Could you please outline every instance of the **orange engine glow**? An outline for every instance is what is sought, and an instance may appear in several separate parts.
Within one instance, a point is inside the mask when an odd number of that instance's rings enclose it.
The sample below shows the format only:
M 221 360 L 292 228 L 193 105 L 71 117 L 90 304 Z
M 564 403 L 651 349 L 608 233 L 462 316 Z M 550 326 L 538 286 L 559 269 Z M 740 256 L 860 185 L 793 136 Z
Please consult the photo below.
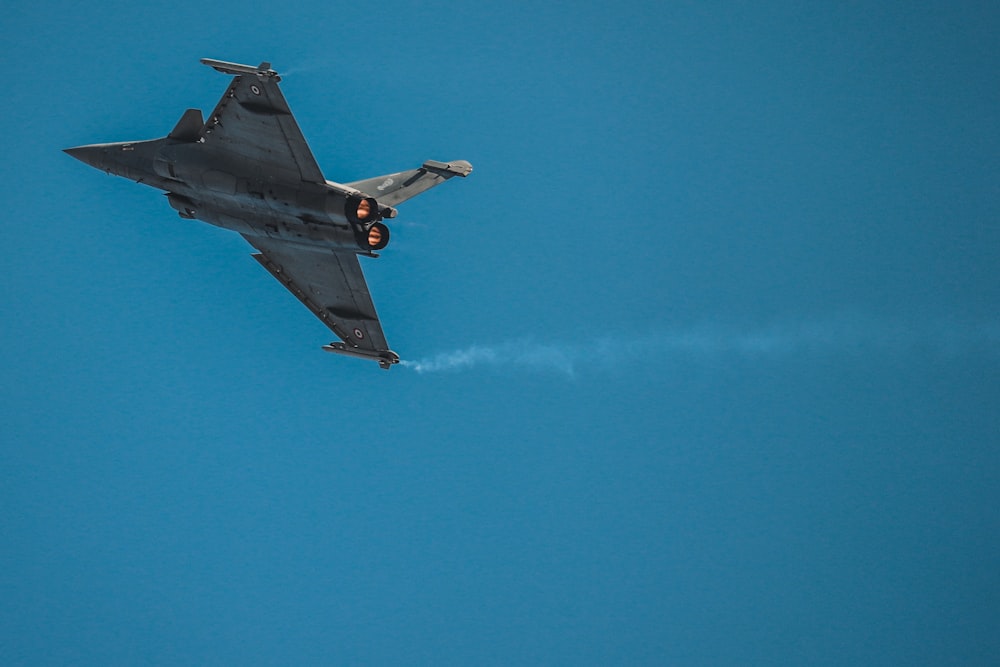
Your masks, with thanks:
M 369 201 L 363 198 L 358 205 L 357 212 L 357 216 L 359 220 L 367 220 L 371 213 L 371 207 Z
M 369 251 L 375 251 L 383 249 L 388 245 L 390 238 L 390 233 L 389 228 L 380 222 L 376 222 L 368 229 L 366 238 Z

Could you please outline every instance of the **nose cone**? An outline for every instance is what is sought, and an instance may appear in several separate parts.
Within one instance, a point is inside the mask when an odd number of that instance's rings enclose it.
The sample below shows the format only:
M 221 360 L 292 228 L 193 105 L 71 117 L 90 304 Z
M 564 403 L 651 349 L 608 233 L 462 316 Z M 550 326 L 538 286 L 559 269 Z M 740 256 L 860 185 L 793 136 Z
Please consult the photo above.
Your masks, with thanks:
M 87 164 L 96 168 L 103 169 L 104 156 L 107 152 L 106 146 L 97 144 L 99 145 L 92 145 L 82 146 L 64 149 L 65 153 Z

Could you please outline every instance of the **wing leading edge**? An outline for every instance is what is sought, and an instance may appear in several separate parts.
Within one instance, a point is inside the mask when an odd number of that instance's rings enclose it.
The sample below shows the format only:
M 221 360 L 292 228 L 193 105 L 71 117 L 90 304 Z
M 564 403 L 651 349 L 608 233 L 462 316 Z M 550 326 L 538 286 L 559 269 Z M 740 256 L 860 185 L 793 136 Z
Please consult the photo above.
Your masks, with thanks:
M 323 347 L 328 351 L 377 361 L 381 367 L 387 369 L 399 361 L 398 355 L 389 349 L 356 254 L 289 244 L 260 237 L 244 236 L 259 252 L 252 256 L 342 340 Z

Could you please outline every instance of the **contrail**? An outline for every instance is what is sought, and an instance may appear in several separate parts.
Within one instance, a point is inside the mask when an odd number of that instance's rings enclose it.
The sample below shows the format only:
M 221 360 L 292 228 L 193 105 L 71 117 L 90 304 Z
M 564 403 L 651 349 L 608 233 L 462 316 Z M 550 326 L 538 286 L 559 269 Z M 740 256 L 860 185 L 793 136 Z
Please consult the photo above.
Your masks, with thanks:
M 1000 323 L 974 323 L 939 320 L 915 324 L 895 323 L 857 317 L 842 316 L 824 321 L 785 323 L 747 330 L 714 326 L 704 326 L 619 337 L 603 337 L 584 342 L 541 342 L 530 339 L 512 340 L 495 344 L 476 344 L 411 361 L 402 360 L 401 365 L 419 373 L 454 372 L 479 367 L 499 369 L 518 369 L 557 373 L 571 377 L 580 369 L 640 361 L 658 363 L 673 360 L 689 360 L 710 363 L 726 358 L 761 359 L 786 357 L 793 354 L 849 353 L 853 352 L 916 353 L 952 356 L 972 352 L 981 352 L 1000 359 Z

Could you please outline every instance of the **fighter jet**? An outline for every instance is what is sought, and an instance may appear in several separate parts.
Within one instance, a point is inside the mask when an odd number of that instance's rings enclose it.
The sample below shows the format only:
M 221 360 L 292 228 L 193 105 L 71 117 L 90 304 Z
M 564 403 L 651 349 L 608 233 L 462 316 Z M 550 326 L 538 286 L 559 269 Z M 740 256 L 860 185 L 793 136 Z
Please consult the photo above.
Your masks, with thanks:
M 473 169 L 468 161 L 427 161 L 418 168 L 344 184 L 325 180 L 278 86 L 280 77 L 266 61 L 256 67 L 203 58 L 200 62 L 234 78 L 206 122 L 200 109 L 187 109 L 168 136 L 151 140 L 96 144 L 64 149 L 68 154 L 96 168 L 165 191 L 168 202 L 182 218 L 196 219 L 240 233 L 258 252 L 251 255 L 331 330 L 340 339 L 323 346 L 326 351 L 376 361 L 384 370 L 399 362 L 399 356 L 389 349 L 357 257 L 374 257 L 389 244 L 390 231 L 384 220 L 397 217 L 397 205 L 453 177 L 466 177 Z

